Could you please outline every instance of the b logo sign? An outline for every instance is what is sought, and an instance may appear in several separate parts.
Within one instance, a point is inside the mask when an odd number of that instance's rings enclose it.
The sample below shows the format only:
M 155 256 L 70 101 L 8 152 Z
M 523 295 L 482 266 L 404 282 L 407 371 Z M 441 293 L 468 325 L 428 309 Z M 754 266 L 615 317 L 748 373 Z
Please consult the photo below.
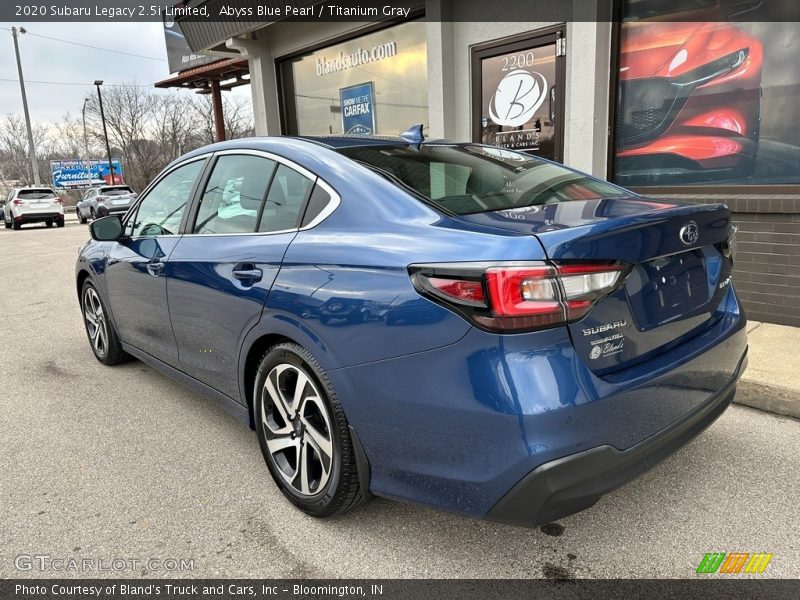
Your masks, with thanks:
M 492 121 L 499 126 L 519 127 L 528 122 L 546 98 L 548 87 L 547 80 L 539 73 L 518 69 L 510 72 L 501 80 L 496 91 L 489 104 L 489 114 Z

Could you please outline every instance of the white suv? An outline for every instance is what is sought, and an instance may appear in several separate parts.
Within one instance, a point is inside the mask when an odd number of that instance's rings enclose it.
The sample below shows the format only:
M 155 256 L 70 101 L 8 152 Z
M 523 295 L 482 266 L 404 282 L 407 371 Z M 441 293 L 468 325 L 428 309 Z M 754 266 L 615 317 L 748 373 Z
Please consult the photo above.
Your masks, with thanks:
M 5 227 L 17 230 L 25 223 L 45 223 L 47 227 L 51 227 L 55 223 L 57 227 L 64 227 L 64 214 L 63 201 L 52 188 L 46 187 L 28 187 L 14 188 L 8 197 L 3 212 Z

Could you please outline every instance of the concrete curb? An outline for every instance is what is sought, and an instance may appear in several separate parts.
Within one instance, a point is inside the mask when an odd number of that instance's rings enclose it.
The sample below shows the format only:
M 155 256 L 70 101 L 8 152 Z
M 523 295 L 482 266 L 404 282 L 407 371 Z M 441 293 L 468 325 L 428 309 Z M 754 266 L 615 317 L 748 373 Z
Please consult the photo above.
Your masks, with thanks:
M 796 390 L 779 386 L 767 385 L 742 378 L 737 385 L 737 391 L 733 403 L 746 406 L 779 415 L 800 419 L 800 401 Z

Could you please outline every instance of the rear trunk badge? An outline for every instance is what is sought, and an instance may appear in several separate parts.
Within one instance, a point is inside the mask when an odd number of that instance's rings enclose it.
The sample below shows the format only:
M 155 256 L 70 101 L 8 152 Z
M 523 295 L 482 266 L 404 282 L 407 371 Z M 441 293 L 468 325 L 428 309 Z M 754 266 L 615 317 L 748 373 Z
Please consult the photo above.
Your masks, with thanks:
M 699 227 L 694 221 L 690 221 L 680 229 L 679 236 L 683 244 L 688 245 L 686 246 L 696 243 L 699 237 Z

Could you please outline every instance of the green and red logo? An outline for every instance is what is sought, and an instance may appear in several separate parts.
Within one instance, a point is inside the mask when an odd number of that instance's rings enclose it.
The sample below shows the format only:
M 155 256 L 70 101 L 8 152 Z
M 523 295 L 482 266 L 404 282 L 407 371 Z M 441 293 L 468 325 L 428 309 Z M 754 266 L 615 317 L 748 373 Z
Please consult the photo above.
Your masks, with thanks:
M 773 553 L 719 552 L 705 554 L 696 570 L 696 574 L 713 574 L 764 573 L 773 556 Z

